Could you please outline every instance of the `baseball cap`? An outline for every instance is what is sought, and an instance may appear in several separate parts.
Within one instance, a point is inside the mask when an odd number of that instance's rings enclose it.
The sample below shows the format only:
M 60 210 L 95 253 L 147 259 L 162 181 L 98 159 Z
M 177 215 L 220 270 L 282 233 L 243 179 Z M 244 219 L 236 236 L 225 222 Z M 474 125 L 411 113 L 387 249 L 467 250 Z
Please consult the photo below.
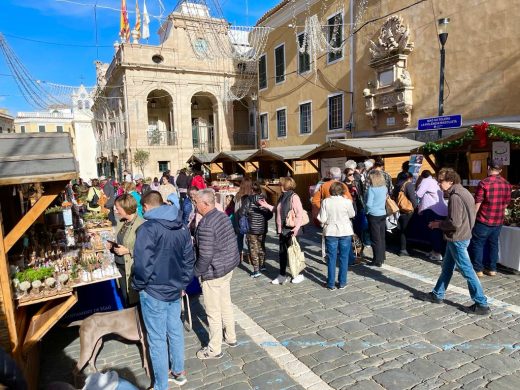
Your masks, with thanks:
M 101 181 L 106 180 L 106 176 L 103 175 L 99 177 L 100 182 Z
M 134 180 L 137 180 L 144 179 L 143 175 L 141 174 L 135 174 L 134 176 Z

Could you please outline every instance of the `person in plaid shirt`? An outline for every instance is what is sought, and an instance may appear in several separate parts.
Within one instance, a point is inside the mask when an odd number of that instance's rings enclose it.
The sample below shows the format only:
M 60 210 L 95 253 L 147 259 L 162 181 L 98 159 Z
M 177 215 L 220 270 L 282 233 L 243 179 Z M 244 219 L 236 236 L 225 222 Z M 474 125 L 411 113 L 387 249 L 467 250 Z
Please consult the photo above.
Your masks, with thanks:
M 511 196 L 512 186 L 500 175 L 502 168 L 501 161 L 495 160 L 490 162 L 488 169 L 489 176 L 480 182 L 475 193 L 475 199 L 477 215 L 475 225 L 472 231 L 472 237 L 471 241 L 470 252 L 474 269 L 480 278 L 485 274 L 491 276 L 496 276 L 496 266 L 498 259 L 498 242 L 501 229 L 503 224 L 505 211 L 511 200 Z M 489 257 L 484 259 L 484 248 L 487 242 L 489 245 Z

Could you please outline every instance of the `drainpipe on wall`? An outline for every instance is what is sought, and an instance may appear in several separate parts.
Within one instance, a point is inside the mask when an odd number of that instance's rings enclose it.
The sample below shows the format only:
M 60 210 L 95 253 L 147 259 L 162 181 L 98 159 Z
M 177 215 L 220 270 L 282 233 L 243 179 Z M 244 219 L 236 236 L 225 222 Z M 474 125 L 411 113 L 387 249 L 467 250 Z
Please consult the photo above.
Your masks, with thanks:
M 349 53 L 350 79 L 350 88 L 351 106 L 350 113 L 351 111 L 350 120 L 350 129 L 352 137 L 354 138 L 354 132 L 355 124 L 354 117 L 355 119 L 354 112 L 354 52 L 354 37 L 353 33 L 354 15 L 354 0 L 350 0 L 350 39 L 349 37 L 350 43 Z

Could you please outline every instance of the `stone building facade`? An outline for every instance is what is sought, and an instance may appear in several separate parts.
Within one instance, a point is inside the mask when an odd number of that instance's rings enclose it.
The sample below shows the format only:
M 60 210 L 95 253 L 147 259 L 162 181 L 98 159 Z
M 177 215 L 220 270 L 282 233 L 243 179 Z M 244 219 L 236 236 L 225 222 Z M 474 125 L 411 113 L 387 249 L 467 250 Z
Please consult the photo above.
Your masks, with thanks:
M 462 114 L 463 124 L 471 124 L 486 120 L 496 122 L 520 121 L 518 81 L 520 74 L 514 65 L 520 46 L 520 30 L 515 26 L 520 10 L 520 0 L 497 0 L 489 3 L 463 0 L 439 0 L 414 3 L 406 0 L 356 1 L 283 0 L 258 20 L 257 25 L 272 27 L 264 57 L 259 60 L 259 129 L 266 145 L 277 146 L 321 143 L 334 138 L 374 136 L 389 134 L 403 134 L 423 140 L 436 137 L 436 133 L 417 133 L 417 119 L 437 116 L 438 109 L 440 53 L 437 19 L 450 17 L 446 54 L 445 115 Z M 328 49 L 318 55 L 315 63 L 312 55 L 298 52 L 298 46 L 302 46 L 304 25 L 313 15 L 317 18 L 330 47 L 344 43 L 340 51 Z
M 10 133 L 15 131 L 14 120 L 14 118 L 8 113 L 7 109 L 1 109 L 0 107 L 0 133 Z
M 166 170 L 175 171 L 184 167 L 192 154 L 200 152 L 217 152 L 234 148 L 251 148 L 254 144 L 254 106 L 250 96 L 234 102 L 227 98 L 226 92 L 237 80 L 237 65 L 232 59 L 221 57 L 200 59 L 200 55 L 215 43 L 192 36 L 200 28 L 201 18 L 194 19 L 180 8 L 170 14 L 159 30 L 160 44 L 156 46 L 136 43 L 123 43 L 115 46 L 116 52 L 111 64 L 97 63 L 97 88 L 94 94 L 94 125 L 98 142 L 97 157 L 100 173 L 119 177 L 123 169 L 138 173 L 133 157 L 137 150 L 144 150 L 151 153 L 143 175 L 153 178 Z M 201 10 L 206 13 L 203 22 L 210 28 L 226 37 L 228 24 L 225 20 L 212 18 L 207 10 Z

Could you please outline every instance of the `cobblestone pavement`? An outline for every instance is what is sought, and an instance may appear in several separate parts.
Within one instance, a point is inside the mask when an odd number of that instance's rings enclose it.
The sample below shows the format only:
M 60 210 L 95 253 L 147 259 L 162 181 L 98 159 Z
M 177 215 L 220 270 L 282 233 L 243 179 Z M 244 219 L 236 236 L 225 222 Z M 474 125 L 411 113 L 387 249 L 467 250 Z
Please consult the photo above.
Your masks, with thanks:
M 248 264 L 235 271 L 232 284 L 232 293 L 237 315 L 238 347 L 225 349 L 223 358 L 215 361 L 199 361 L 194 354 L 207 339 L 207 328 L 201 302 L 192 298 L 192 312 L 194 316 L 194 331 L 186 333 L 186 367 L 189 382 L 182 388 L 191 389 L 383 389 L 520 389 L 520 290 L 518 286 L 519 276 L 502 273 L 495 277 L 483 279 L 484 290 L 492 300 L 492 313 L 488 316 L 472 316 L 460 311 L 461 305 L 471 304 L 464 279 L 456 273 L 449 288 L 444 305 L 423 302 L 413 297 L 420 291 L 430 291 L 440 271 L 440 263 L 425 260 L 420 252 L 411 250 L 414 257 L 399 257 L 389 252 L 384 268 L 373 268 L 363 264 L 352 267 L 348 272 L 348 289 L 331 291 L 323 288 L 327 268 L 321 257 L 321 237 L 315 228 L 307 228 L 301 242 L 307 254 L 306 280 L 300 284 L 270 285 L 269 280 L 277 275 L 277 240 L 272 232 L 268 239 L 268 269 L 265 277 L 252 280 Z M 71 372 L 79 353 L 78 328 L 54 329 L 44 340 L 40 376 L 43 385 L 55 380 L 73 381 Z M 148 388 L 149 382 L 141 366 L 139 351 L 135 345 L 109 339 L 97 359 L 97 369 L 114 369 L 141 388 Z

